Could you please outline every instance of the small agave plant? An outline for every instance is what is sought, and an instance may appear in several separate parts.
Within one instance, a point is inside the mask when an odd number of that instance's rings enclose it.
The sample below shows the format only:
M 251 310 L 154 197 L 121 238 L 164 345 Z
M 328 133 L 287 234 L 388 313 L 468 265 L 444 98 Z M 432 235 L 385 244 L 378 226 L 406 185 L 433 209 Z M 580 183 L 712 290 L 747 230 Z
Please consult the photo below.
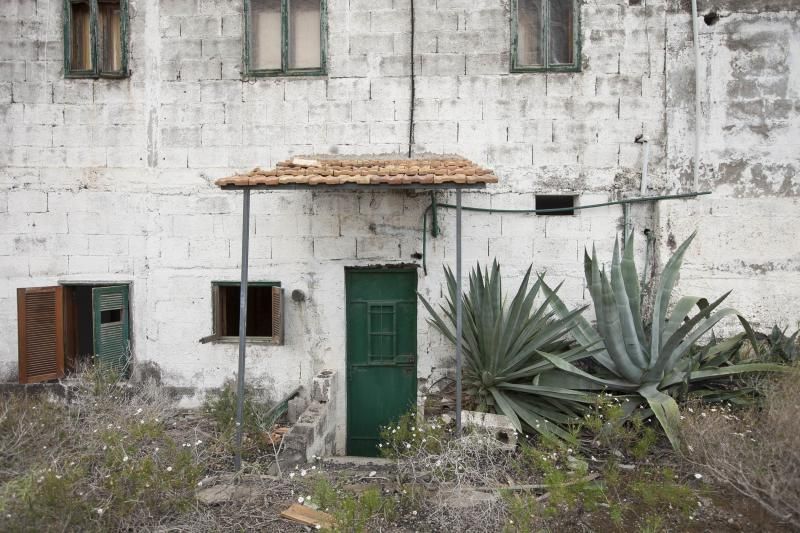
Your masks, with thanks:
M 542 352 L 542 357 L 561 370 L 561 374 L 548 374 L 546 383 L 555 386 L 567 386 L 588 390 L 607 390 L 636 395 L 644 400 L 655 415 L 673 446 L 679 449 L 679 409 L 675 397 L 680 387 L 721 377 L 747 373 L 781 370 L 782 366 L 765 363 L 731 364 L 730 360 L 707 358 L 700 361 L 692 357 L 691 350 L 698 340 L 725 317 L 738 316 L 749 333 L 747 322 L 732 308 L 718 309 L 730 291 L 711 303 L 700 297 L 684 296 L 677 300 L 669 314 L 669 306 L 684 254 L 694 238 L 693 233 L 676 251 L 666 265 L 656 292 L 651 325 L 648 332 L 643 319 L 640 304 L 640 285 L 633 257 L 633 234 L 629 239 L 621 255 L 618 241 L 615 246 L 610 270 L 601 269 L 594 249 L 591 257 L 585 253 L 585 274 L 597 317 L 596 332 L 582 316 L 573 316 L 575 338 L 583 345 L 592 346 L 601 341 L 604 348 L 592 355 L 604 370 L 593 375 L 560 358 Z M 571 316 L 564 303 L 542 282 L 543 291 L 560 317 Z M 688 316 L 696 306 L 700 310 L 693 316 Z
M 470 274 L 468 292 L 463 295 L 463 352 L 464 356 L 463 379 L 464 393 L 479 411 L 491 411 L 506 415 L 518 431 L 523 431 L 523 424 L 541 434 L 566 440 L 571 436 L 562 427 L 575 423 L 595 400 L 594 394 L 562 387 L 539 385 L 540 376 L 557 368 L 559 364 L 567 364 L 592 355 L 586 346 L 571 347 L 567 337 L 573 327 L 573 321 L 583 309 L 568 311 L 563 307 L 563 316 L 557 318 L 550 306 L 558 289 L 550 290 L 551 296 L 536 304 L 543 283 L 540 278 L 529 287 L 530 267 L 510 302 L 504 301 L 499 264 L 495 261 L 490 270 L 476 266 Z M 421 300 L 430 314 L 429 322 L 452 342 L 456 343 L 455 324 L 456 281 L 451 270 L 445 267 L 448 297 L 438 311 L 420 294 Z

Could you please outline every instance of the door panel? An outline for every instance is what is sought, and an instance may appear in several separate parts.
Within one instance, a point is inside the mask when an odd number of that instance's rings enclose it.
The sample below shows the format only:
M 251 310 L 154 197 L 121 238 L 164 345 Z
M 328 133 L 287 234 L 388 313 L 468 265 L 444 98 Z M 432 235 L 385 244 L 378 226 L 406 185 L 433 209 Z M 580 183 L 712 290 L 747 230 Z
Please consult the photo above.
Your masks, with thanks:
M 92 301 L 94 336 L 94 351 L 98 362 L 122 373 L 126 373 L 129 369 L 129 352 L 130 336 L 129 313 L 129 289 L 127 285 L 92 288 Z
M 414 270 L 388 270 L 351 270 L 346 272 L 347 312 L 347 375 L 348 379 L 347 406 L 348 426 L 347 453 L 352 455 L 377 456 L 380 428 L 398 418 L 416 405 L 416 290 L 417 276 Z

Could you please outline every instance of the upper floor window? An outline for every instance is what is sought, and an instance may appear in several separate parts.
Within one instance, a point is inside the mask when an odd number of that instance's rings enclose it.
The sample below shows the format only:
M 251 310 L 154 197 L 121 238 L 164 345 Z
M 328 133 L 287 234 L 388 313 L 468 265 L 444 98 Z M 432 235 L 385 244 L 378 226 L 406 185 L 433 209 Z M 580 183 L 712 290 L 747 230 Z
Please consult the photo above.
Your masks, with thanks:
M 578 0 L 514 0 L 512 7 L 512 72 L 551 71 L 580 71 L 579 8 Z
M 65 76 L 70 77 L 123 77 L 127 75 L 127 0 L 65 0 L 65 25 L 64 29 L 65 53 Z
M 254 76 L 295 75 L 321 75 L 325 73 L 326 21 L 326 0 L 246 0 L 246 37 L 245 54 L 246 74 Z

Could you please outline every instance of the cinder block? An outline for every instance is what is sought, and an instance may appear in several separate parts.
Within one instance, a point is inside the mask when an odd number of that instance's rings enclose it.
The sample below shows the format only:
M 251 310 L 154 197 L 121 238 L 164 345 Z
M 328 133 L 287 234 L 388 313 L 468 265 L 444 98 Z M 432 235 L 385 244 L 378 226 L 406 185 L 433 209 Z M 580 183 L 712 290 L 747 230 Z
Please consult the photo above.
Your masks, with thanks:
M 420 121 L 415 123 L 415 130 L 414 134 L 416 142 L 423 143 L 456 143 L 458 139 L 458 123 L 451 121 Z
M 419 73 L 424 76 L 454 76 L 466 74 L 466 58 L 464 52 L 460 53 L 440 54 L 422 54 L 419 56 L 421 60 L 421 70 Z
M 128 237 L 119 235 L 94 235 L 89 238 L 89 250 L 88 255 L 93 256 L 99 255 L 104 256 L 118 256 L 127 255 L 128 251 Z
M 401 248 L 400 247 L 400 240 L 396 238 L 380 237 L 362 237 L 357 239 L 356 246 L 356 255 L 359 259 L 380 260 L 391 260 L 400 259 Z
M 407 141 L 409 127 L 408 122 L 382 122 L 370 124 L 370 143 L 401 143 Z
M 315 237 L 313 240 L 313 254 L 315 258 L 332 260 L 354 258 L 356 257 L 356 239 L 351 237 Z
M 202 53 L 203 57 L 207 59 L 212 58 L 241 58 L 241 40 L 232 38 L 204 38 L 201 43 Z
M 68 274 L 82 274 L 86 275 L 95 274 L 104 274 L 109 272 L 109 266 L 108 257 L 94 256 L 70 255 L 68 258 Z
M 327 98 L 330 100 L 367 100 L 370 96 L 370 80 L 362 78 L 335 78 L 329 80 L 327 86 Z
M 410 99 L 410 82 L 408 78 L 403 77 L 401 78 L 379 78 L 371 80 L 371 100 L 388 100 L 393 101 L 397 100 Z
M 198 16 L 180 17 L 180 36 L 185 38 L 210 37 L 218 37 L 221 33 L 221 24 L 222 20 L 219 16 L 202 15 Z
M 53 85 L 50 83 L 24 82 L 13 82 L 11 86 L 13 93 L 14 102 L 30 104 L 49 104 L 53 102 Z
M 469 427 L 470 425 L 473 430 L 480 433 L 485 432 L 491 435 L 497 442 L 498 448 L 512 450 L 516 449 L 517 439 L 517 433 L 514 427 L 506 416 L 499 414 L 486 413 L 470 411 L 461 411 L 462 425 Z
M 323 403 L 327 403 L 331 401 L 337 390 L 336 384 L 337 380 L 337 375 L 335 371 L 331 370 L 323 370 L 314 377 L 312 384 L 312 392 L 311 397 L 312 401 Z
M 218 81 L 215 80 L 211 81 L 200 81 L 201 102 L 242 102 L 242 83 L 238 81 L 224 80 Z
M 47 193 L 38 191 L 9 191 L 7 195 L 8 203 L 8 213 L 40 213 L 47 212 L 48 201 L 47 197 Z
M 364 123 L 333 123 L 325 125 L 327 140 L 336 142 L 342 144 L 368 144 L 370 139 L 369 134 L 369 126 Z

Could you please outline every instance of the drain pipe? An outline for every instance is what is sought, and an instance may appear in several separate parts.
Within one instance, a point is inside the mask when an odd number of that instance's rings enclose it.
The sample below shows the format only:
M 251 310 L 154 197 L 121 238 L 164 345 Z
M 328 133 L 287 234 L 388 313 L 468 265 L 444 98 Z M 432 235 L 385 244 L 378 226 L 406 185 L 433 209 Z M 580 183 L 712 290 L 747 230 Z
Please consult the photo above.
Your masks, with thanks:
M 635 143 L 642 144 L 643 150 L 643 156 L 642 175 L 640 189 L 640 197 L 646 197 L 647 186 L 649 185 L 648 180 L 649 145 L 649 141 L 645 134 L 640 134 L 635 138 Z
M 700 138 L 701 126 L 700 128 L 701 114 L 700 83 L 700 49 L 698 23 L 698 19 L 697 0 L 691 0 L 692 16 L 692 26 L 695 62 L 695 153 L 693 169 L 693 191 L 699 191 L 699 170 L 700 148 Z

